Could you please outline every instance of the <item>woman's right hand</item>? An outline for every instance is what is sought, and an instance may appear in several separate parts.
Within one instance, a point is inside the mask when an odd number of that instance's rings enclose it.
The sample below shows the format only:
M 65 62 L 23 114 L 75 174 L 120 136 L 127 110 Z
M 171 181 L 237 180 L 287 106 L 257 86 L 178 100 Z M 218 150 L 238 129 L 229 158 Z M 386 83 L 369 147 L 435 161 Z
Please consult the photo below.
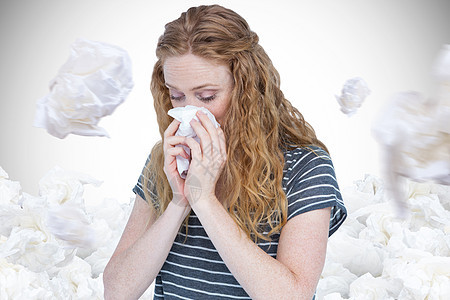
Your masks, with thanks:
M 179 155 L 189 160 L 189 156 L 182 147 L 178 147 L 175 145 L 185 144 L 185 137 L 181 136 L 174 136 L 180 124 L 175 118 L 168 127 L 164 133 L 164 142 L 163 146 L 164 154 L 164 171 L 166 175 L 172 190 L 173 196 L 172 201 L 176 204 L 182 206 L 189 206 L 189 202 L 184 195 L 184 190 L 185 180 L 181 178 L 177 168 L 176 156 Z

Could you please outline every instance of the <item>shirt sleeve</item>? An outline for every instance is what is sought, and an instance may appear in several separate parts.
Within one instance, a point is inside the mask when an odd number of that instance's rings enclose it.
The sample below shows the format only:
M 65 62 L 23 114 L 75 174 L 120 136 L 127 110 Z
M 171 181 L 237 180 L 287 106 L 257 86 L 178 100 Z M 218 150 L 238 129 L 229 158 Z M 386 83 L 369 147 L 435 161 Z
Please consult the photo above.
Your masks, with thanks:
M 134 193 L 138 195 L 147 202 L 148 202 L 148 200 L 145 195 L 144 190 L 144 188 L 148 189 L 147 190 L 147 194 L 151 196 L 151 200 L 153 204 L 156 207 L 158 207 L 157 194 L 156 187 L 151 180 L 147 177 L 149 172 L 148 173 L 148 168 L 151 156 L 150 154 L 147 159 L 140 175 L 136 184 L 132 190 Z M 144 186 L 145 179 L 147 179 L 147 186 L 145 188 Z
M 302 213 L 322 208 L 331 207 L 329 234 L 330 237 L 342 224 L 347 216 L 347 212 L 343 202 L 342 198 L 336 178 L 334 168 L 330 156 L 325 151 L 318 147 L 308 147 L 306 148 L 301 148 L 288 152 L 285 157 L 286 168 L 284 177 L 286 190 L 286 195 L 288 202 L 288 220 Z

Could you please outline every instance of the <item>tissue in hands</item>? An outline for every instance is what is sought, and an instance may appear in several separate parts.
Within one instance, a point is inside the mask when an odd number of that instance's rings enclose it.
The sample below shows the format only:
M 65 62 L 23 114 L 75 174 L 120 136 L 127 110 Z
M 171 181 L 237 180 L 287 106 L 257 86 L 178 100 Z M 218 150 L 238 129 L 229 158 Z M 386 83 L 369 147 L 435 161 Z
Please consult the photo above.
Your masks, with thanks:
M 102 117 L 112 114 L 117 106 L 125 100 L 133 87 L 131 61 L 126 51 L 114 45 L 82 39 L 77 39 L 71 46 L 71 53 L 69 58 L 62 66 L 57 75 L 49 84 L 50 93 L 38 101 L 34 122 L 34 126 L 46 129 L 52 135 L 59 138 L 65 138 L 69 133 L 87 136 L 108 136 L 106 130 L 96 125 Z
M 186 105 L 188 106 L 174 108 L 168 111 L 168 115 L 181 122 L 177 131 L 174 135 L 178 136 L 193 137 L 198 143 L 200 140 L 191 126 L 189 122 L 193 119 L 199 121 L 196 115 L 197 111 L 200 110 L 205 113 L 217 129 L 220 125 L 216 120 L 213 114 L 207 109 L 203 107 L 198 107 L 190 105 Z M 177 168 L 180 175 L 185 180 L 190 163 L 189 159 L 179 156 L 177 156 Z M 183 145 L 179 145 L 182 146 L 188 155 L 190 156 L 190 149 Z

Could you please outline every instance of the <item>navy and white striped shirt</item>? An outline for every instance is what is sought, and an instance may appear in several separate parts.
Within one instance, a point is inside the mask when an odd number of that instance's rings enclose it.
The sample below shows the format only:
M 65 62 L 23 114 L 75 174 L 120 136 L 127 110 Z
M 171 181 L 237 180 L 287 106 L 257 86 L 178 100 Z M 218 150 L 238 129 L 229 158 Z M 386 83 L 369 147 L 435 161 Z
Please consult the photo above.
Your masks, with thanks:
M 186 239 L 184 224 L 176 238 L 165 262 L 156 278 L 155 284 L 154 299 L 251 299 L 230 272 L 210 240 L 195 213 L 191 211 L 188 224 L 188 235 Z M 286 151 L 284 155 L 285 160 L 284 175 L 282 184 L 288 200 L 288 221 L 298 215 L 312 210 L 331 207 L 329 235 L 333 234 L 345 220 L 347 214 L 336 179 L 332 162 L 328 154 L 317 146 Z M 271 242 L 265 241 L 259 242 L 258 246 L 275 259 L 280 234 L 273 234 Z M 142 187 L 143 178 L 142 173 L 133 191 L 146 200 Z M 154 190 L 149 192 L 154 194 Z

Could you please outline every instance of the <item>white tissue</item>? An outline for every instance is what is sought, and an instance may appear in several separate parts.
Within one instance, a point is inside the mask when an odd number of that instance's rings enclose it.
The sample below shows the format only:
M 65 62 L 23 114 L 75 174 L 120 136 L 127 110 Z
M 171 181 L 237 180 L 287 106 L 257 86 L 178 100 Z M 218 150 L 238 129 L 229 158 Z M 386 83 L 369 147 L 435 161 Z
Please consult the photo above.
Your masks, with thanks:
M 447 44 L 441 52 L 433 67 L 433 72 L 437 86 L 436 97 L 427 98 L 419 93 L 414 91 L 397 93 L 387 104 L 385 109 L 381 111 L 373 126 L 373 134 L 381 146 L 385 171 L 387 182 L 386 186 L 397 203 L 402 215 L 405 211 L 405 192 L 401 190 L 402 181 L 405 177 L 419 182 L 428 181 L 433 181 L 443 184 L 450 185 L 450 77 L 450 48 Z
M 86 184 L 91 184 L 95 186 L 100 186 L 102 182 L 88 175 L 78 172 L 65 170 L 58 166 L 55 166 L 43 176 L 39 182 L 39 195 L 45 197 L 50 204 L 58 204 L 56 205 L 69 204 L 84 208 L 84 200 L 82 197 L 84 190 L 83 186 Z
M 439 53 L 436 58 L 435 63 L 433 67 L 433 74 L 437 81 L 438 81 L 443 84 L 450 84 L 450 45 L 444 45 Z
M 371 93 L 365 81 L 362 78 L 356 77 L 350 79 L 345 82 L 341 92 L 341 96 L 335 96 L 338 102 L 341 107 L 341 111 L 349 116 L 351 116 L 356 113 L 357 109 L 361 106 L 366 97 Z
M 201 142 L 200 141 L 195 132 L 189 123 L 193 119 L 199 121 L 196 115 L 196 111 L 200 110 L 204 112 L 215 126 L 217 129 L 220 125 L 215 119 L 214 115 L 207 109 L 203 107 L 198 107 L 190 105 L 186 105 L 188 106 L 174 108 L 168 111 L 168 115 L 181 122 L 177 131 L 175 135 L 180 136 L 193 137 L 197 142 Z M 189 168 L 190 163 L 189 159 L 179 156 L 177 156 L 177 168 L 180 175 L 183 179 L 186 178 L 187 172 Z M 181 145 L 184 149 L 189 156 L 190 154 L 190 149 L 183 145 Z
M 48 172 L 40 182 L 40 196 L 33 196 L 21 191 L 19 182 L 9 180 L 7 174 L 0 166 L 0 239 L 0 299 L 103 299 L 103 288 L 102 273 L 120 238 L 133 206 L 133 201 L 125 204 L 110 198 L 104 200 L 101 204 L 93 206 L 84 206 L 83 185 L 88 183 L 97 185 L 98 181 L 89 176 L 74 172 L 69 172 L 57 167 Z M 152 289 L 148 289 L 140 299 L 152 299 Z
M 64 205 L 54 205 L 50 206 L 47 213 L 48 215 L 46 224 L 52 234 L 59 239 L 65 241 L 69 245 L 73 247 L 88 248 L 95 246 L 97 234 L 92 226 L 89 218 L 84 209 L 76 205 L 66 204 Z
M 447 299 L 450 292 L 450 186 L 409 182 L 407 196 L 411 206 L 411 215 L 403 220 L 395 218 L 382 181 L 368 174 L 363 180 L 356 181 L 354 185 L 343 189 L 343 197 L 348 209 L 348 217 L 337 232 L 329 239 L 325 264 L 317 289 L 317 299 L 339 300 L 350 299 Z M 133 206 L 133 201 L 127 204 L 106 197 L 99 205 L 89 205 L 89 198 L 84 206 L 83 191 L 77 188 L 86 183 L 88 176 L 81 176 L 57 168 L 45 176 L 46 187 L 38 198 L 21 191 L 19 182 L 10 181 L 6 172 L 0 170 L 0 185 L 5 190 L 0 195 L 0 210 L 13 218 L 0 220 L 0 299 L 103 299 L 103 288 L 102 273 L 120 238 Z M 64 232 L 61 226 L 56 233 L 44 222 L 53 209 L 54 213 L 63 212 L 59 221 L 69 221 L 68 234 L 79 233 L 75 240 L 70 239 L 73 235 L 55 236 Z M 95 232 L 97 242 L 91 247 L 85 243 L 80 244 L 80 239 L 87 237 L 71 222 L 75 218 L 90 227 L 89 231 Z M 152 299 L 153 289 L 149 288 L 140 299 Z M 78 208 L 78 213 L 59 210 L 68 205 Z M 14 200 L 17 193 L 21 201 L 21 206 Z
M 378 141 L 386 148 L 385 152 L 388 157 L 395 155 L 397 159 L 389 159 L 388 168 L 392 170 L 398 174 L 417 181 L 435 180 L 443 184 L 450 184 L 450 134 L 440 129 L 450 123 L 448 119 L 441 123 L 441 105 L 437 104 L 432 101 L 425 99 L 421 94 L 414 92 L 404 92 L 398 94 L 389 102 L 387 107 L 380 115 L 374 126 L 373 132 Z
M 342 195 L 348 211 L 347 218 L 339 230 L 329 238 L 325 264 L 317 289 L 317 299 L 447 299 L 450 291 L 450 211 L 445 208 L 450 190 L 450 186 L 439 185 L 432 183 L 418 183 L 410 181 L 406 182 L 407 198 L 410 205 L 411 214 L 405 219 L 396 218 L 382 181 L 370 175 L 358 181 L 351 187 L 343 188 Z M 362 197 L 365 204 L 358 203 Z
M 102 117 L 112 114 L 118 105 L 124 101 L 133 87 L 131 61 L 126 51 L 114 45 L 82 39 L 77 39 L 71 46 L 71 53 L 69 58 L 62 66 L 57 75 L 49 84 L 50 93 L 38 101 L 35 115 L 34 126 L 46 129 L 52 135 L 59 138 L 65 138 L 69 133 L 87 136 L 109 136 L 105 130 L 97 125 Z

